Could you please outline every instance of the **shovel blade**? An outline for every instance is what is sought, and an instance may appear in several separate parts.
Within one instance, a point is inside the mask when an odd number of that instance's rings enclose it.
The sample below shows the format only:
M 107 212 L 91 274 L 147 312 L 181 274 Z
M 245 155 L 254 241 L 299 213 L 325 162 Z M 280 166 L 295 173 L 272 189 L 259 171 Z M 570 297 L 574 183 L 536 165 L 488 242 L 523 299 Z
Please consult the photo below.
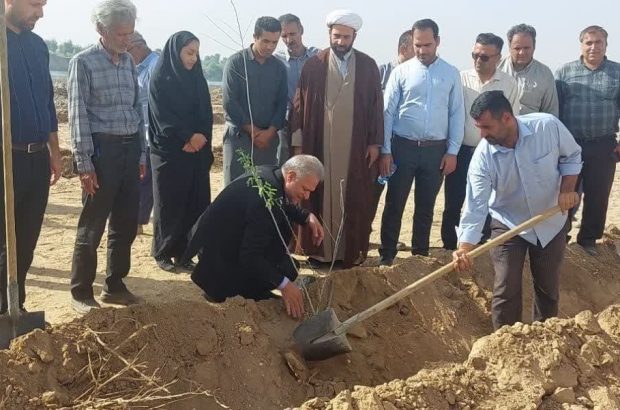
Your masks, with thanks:
M 307 360 L 311 361 L 324 360 L 345 353 L 351 352 L 352 348 L 347 339 L 345 334 L 337 334 L 333 331 L 338 328 L 341 324 L 336 315 L 335 311 L 330 308 L 302 322 L 295 330 L 293 334 L 294 340 L 300 348 L 302 356 Z
M 16 320 L 8 314 L 0 316 L 0 349 L 5 349 L 9 348 L 11 340 L 17 337 L 25 334 L 37 329 L 45 329 L 45 315 L 43 311 L 39 311 L 37 312 L 20 312 L 17 317 Z

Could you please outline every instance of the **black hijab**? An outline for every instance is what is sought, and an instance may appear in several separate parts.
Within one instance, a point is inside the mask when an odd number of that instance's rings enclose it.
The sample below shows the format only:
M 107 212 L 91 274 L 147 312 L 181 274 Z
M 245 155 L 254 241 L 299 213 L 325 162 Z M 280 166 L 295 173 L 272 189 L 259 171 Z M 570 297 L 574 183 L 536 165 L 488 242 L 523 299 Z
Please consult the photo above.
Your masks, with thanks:
M 213 117 L 208 85 L 204 76 L 199 56 L 191 70 L 187 70 L 183 65 L 180 56 L 181 50 L 193 40 L 199 40 L 191 32 L 181 31 L 172 35 L 167 41 L 152 75 L 149 90 L 149 117 L 150 137 L 154 148 L 165 151 L 172 150 L 179 151 L 194 133 L 203 133 L 211 144 Z

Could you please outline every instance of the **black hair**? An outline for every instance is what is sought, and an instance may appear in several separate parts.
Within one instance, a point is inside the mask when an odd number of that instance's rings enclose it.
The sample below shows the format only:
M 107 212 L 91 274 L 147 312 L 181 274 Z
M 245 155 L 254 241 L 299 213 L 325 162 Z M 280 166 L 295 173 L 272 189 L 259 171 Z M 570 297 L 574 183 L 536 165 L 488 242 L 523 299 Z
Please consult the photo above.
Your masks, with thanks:
M 486 111 L 490 112 L 493 118 L 498 119 L 506 112 L 514 116 L 511 104 L 505 96 L 503 92 L 499 90 L 495 90 L 491 91 L 487 91 L 480 94 L 473 102 L 470 112 L 470 116 L 475 120 L 479 119 Z

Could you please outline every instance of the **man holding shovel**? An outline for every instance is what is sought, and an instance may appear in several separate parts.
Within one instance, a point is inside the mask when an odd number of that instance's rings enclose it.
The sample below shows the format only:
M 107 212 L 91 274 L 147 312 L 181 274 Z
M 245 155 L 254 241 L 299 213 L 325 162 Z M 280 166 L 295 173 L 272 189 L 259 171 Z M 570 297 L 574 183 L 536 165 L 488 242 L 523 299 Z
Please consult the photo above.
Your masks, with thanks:
M 7 41 L 11 120 L 13 173 L 14 177 L 14 199 L 17 259 L 17 275 L 19 291 L 19 307 L 23 312 L 25 297 L 25 278 L 30 267 L 40 232 L 49 193 L 49 186 L 55 184 L 59 178 L 62 169 L 57 134 L 57 120 L 53 97 L 53 87 L 49 70 L 49 51 L 42 38 L 32 32 L 36 23 L 43 15 L 43 10 L 46 0 L 4 0 L 6 9 Z M 5 232 L 4 200 L 0 204 L 0 314 L 7 312 L 7 254 Z M 4 199 L 4 182 L 0 177 L 0 193 Z
M 495 329 L 521 321 L 522 309 L 522 273 L 525 256 L 529 252 L 535 294 L 532 320 L 541 321 L 557 315 L 559 295 L 559 272 L 565 249 L 568 226 L 566 212 L 577 204 L 579 198 L 575 190 L 577 178 L 581 170 L 581 149 L 565 126 L 551 114 L 536 113 L 515 117 L 511 105 L 501 91 L 486 91 L 474 101 L 470 113 L 480 131 L 482 139 L 473 155 L 468 174 L 466 203 L 459 227 L 459 247 L 453 254 L 455 270 L 460 271 L 472 269 L 472 260 L 467 254 L 480 240 L 487 213 L 491 215 L 492 239 L 527 220 L 556 205 L 563 211 L 526 230 L 490 251 L 495 270 L 495 280 L 492 305 L 492 320 Z

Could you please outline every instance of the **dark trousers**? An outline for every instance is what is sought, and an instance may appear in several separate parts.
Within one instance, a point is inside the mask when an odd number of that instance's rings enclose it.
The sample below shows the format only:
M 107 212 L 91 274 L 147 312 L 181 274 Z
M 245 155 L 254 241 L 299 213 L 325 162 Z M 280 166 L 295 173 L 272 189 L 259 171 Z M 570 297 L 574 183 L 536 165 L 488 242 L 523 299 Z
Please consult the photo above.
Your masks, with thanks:
M 457 166 L 454 172 L 446 176 L 444 187 L 444 210 L 442 215 L 441 234 L 444 249 L 456 249 L 458 240 L 456 230 L 459 225 L 462 207 L 466 196 L 467 176 L 468 168 L 476 147 L 462 145 L 457 156 Z
M 35 153 L 13 151 L 13 174 L 17 264 L 17 272 L 19 292 L 19 307 L 23 306 L 26 297 L 25 284 L 26 275 L 32 263 L 34 252 L 40 233 L 49 194 L 50 172 L 49 151 L 44 149 Z M 8 309 L 7 290 L 7 259 L 5 222 L 4 181 L 2 177 L 2 163 L 0 160 L 0 193 L 3 197 L 0 201 L 0 312 Z
M 583 189 L 583 209 L 581 225 L 577 238 L 577 243 L 588 246 L 594 245 L 595 241 L 603 236 L 605 225 L 609 198 L 615 175 L 616 167 L 616 161 L 612 154 L 617 142 L 614 137 L 607 137 L 587 142 L 577 141 L 582 148 L 583 167 L 579 179 Z
M 557 316 L 559 297 L 559 277 L 561 264 L 563 260 L 566 244 L 566 234 L 569 226 L 568 221 L 562 230 L 544 247 L 532 244 L 519 236 L 514 237 L 505 243 L 491 249 L 490 254 L 494 265 L 495 273 L 492 306 L 492 318 L 494 329 L 498 329 L 504 325 L 511 325 L 522 320 L 522 275 L 526 253 L 529 253 L 534 292 L 532 321 L 542 321 L 551 317 Z M 491 239 L 495 238 L 509 230 L 507 226 L 498 221 L 493 219 L 491 223 Z
M 246 132 L 235 126 L 227 124 L 223 139 L 223 164 L 224 184 L 225 186 L 246 172 L 239 160 L 239 155 L 238 150 L 240 150 L 248 155 L 252 154 L 252 143 L 251 138 Z M 277 154 L 278 152 L 279 138 L 277 135 L 269 141 L 269 145 L 265 149 L 260 149 L 254 146 L 253 153 L 254 166 L 265 165 L 276 165 L 278 162 Z
M 392 141 L 392 153 L 394 161 L 397 165 L 396 171 L 389 179 L 385 206 L 382 217 L 381 234 L 381 246 L 380 253 L 383 258 L 392 259 L 397 254 L 396 246 L 399 238 L 403 212 L 415 178 L 413 229 L 412 234 L 412 254 L 418 254 L 427 255 L 429 250 L 429 241 L 435 201 L 443 179 L 440 168 L 442 158 L 446 151 L 446 145 L 440 145 L 420 147 L 405 139 L 395 136 Z
M 277 161 L 278 165 L 282 166 L 291 156 L 291 139 L 290 126 L 288 121 L 283 128 L 278 131 L 278 136 L 279 142 L 277 154 Z
M 165 153 L 151 152 L 151 158 L 153 169 L 154 187 L 154 232 L 152 246 L 152 254 L 156 259 L 169 258 L 181 258 L 186 250 L 190 230 L 194 224 L 210 203 L 210 179 L 209 172 L 213 157 L 208 147 L 197 153 L 186 153 L 181 151 L 176 153 Z
M 150 217 L 153 206 L 153 186 L 152 169 L 150 157 L 150 149 L 147 148 L 146 155 L 146 172 L 144 178 L 140 181 L 139 196 L 139 204 L 138 225 L 146 225 L 150 222 Z
M 131 247 L 136 235 L 139 203 L 139 169 L 140 143 L 138 135 L 127 137 L 94 135 L 93 140 L 95 147 L 95 154 L 92 159 L 96 171 L 99 187 L 94 196 L 86 195 L 83 191 L 83 209 L 79 218 L 72 264 L 71 293 L 75 299 L 82 300 L 94 297 L 92 286 L 96 275 L 97 263 L 97 251 L 108 220 L 107 268 L 104 290 L 112 293 L 125 289 L 123 281 L 130 269 Z

